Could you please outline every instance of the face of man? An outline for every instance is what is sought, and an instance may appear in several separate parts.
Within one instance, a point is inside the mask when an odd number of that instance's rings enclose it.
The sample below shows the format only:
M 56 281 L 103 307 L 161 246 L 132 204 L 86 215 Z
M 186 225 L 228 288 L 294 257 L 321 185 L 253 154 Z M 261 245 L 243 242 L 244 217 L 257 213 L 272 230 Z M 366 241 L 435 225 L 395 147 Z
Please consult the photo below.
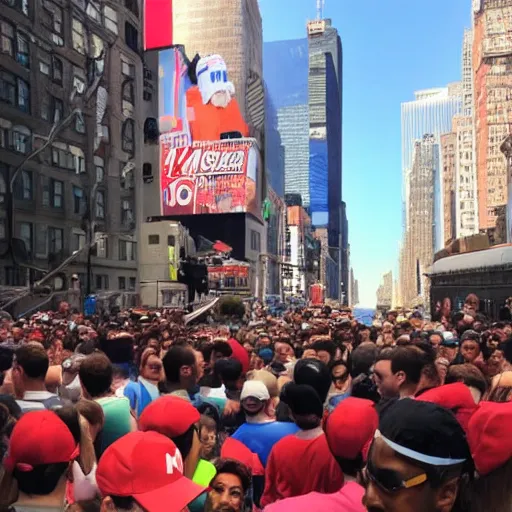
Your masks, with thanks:
M 457 494 L 457 485 L 443 484 L 440 489 L 433 489 L 428 481 L 407 488 L 390 491 L 385 488 L 392 483 L 406 482 L 425 474 L 424 470 L 396 456 L 395 452 L 381 439 L 375 439 L 372 446 L 367 467 L 365 471 L 365 494 L 363 498 L 363 504 L 369 512 L 448 512 L 452 510 Z
M 339 364 L 333 368 L 331 373 L 332 377 L 333 383 L 337 391 L 343 392 L 347 390 L 349 383 L 349 378 L 348 369 L 343 365 Z
M 324 364 L 329 365 L 330 361 L 331 361 L 331 357 L 330 353 L 324 350 L 319 350 L 318 352 L 317 350 L 317 355 L 318 359 L 324 363 Z
M 215 477 L 210 486 L 211 490 L 208 494 L 205 510 L 208 512 L 241 512 L 244 502 L 244 493 L 241 481 L 237 475 L 225 473 L 220 473 Z
M 277 342 L 275 345 L 276 360 L 284 364 L 289 362 L 293 358 L 294 354 L 293 348 L 289 345 L 287 343 Z
M 373 374 L 375 383 L 379 393 L 382 398 L 392 398 L 399 395 L 399 384 L 396 377 L 391 370 L 391 360 L 379 360 L 375 365 Z
M 264 410 L 266 402 L 260 400 L 254 397 L 247 397 L 242 401 L 242 405 L 243 409 L 247 416 L 251 417 L 255 416 Z
M 195 351 L 196 363 L 197 380 L 199 381 L 204 375 L 205 369 L 205 363 L 203 354 L 199 351 Z
M 477 342 L 473 340 L 466 340 L 462 345 L 460 350 L 465 362 L 468 363 L 473 363 L 480 353 L 479 346 Z
M 431 346 L 437 351 L 439 348 L 440 343 L 441 345 L 442 339 L 441 335 L 437 334 L 432 334 L 430 337 L 430 341 L 429 339 Z

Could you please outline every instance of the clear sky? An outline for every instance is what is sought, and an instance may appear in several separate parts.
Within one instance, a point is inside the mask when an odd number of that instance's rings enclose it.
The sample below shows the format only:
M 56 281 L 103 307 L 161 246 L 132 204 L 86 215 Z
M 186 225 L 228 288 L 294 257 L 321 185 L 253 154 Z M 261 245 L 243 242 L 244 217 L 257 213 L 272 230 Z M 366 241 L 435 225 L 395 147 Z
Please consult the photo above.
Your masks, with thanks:
M 443 85 L 461 79 L 461 54 L 464 28 L 471 26 L 471 0 L 326 0 L 324 17 L 331 18 L 341 37 L 344 55 L 343 84 L 344 95 L 343 130 L 343 198 L 347 204 L 352 265 L 359 283 L 361 306 L 375 306 L 376 293 L 382 274 L 397 269 L 398 247 L 401 236 L 401 145 L 400 103 L 414 98 L 414 91 Z M 263 20 L 264 42 L 305 37 L 306 20 L 316 17 L 316 0 L 258 0 Z

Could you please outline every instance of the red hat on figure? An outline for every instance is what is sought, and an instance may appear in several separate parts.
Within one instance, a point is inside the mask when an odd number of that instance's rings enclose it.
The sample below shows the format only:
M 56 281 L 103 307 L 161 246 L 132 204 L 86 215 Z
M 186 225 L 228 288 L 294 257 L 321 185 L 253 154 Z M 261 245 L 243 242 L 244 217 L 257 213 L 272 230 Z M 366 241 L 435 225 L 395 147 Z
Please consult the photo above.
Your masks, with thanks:
M 469 444 L 476 469 L 480 475 L 485 475 L 495 470 L 507 462 L 512 456 L 512 436 L 510 436 L 510 426 L 512 422 L 512 402 L 499 403 L 489 402 L 481 402 L 478 408 L 471 418 L 469 422 L 467 434 Z
M 248 373 L 250 366 L 249 356 L 247 352 L 239 342 L 233 338 L 226 340 L 232 350 L 232 355 L 231 357 L 237 360 L 241 363 L 242 367 L 243 373 Z
M 423 401 L 434 403 L 452 411 L 466 433 L 470 419 L 478 407 L 474 399 L 468 386 L 460 382 L 448 384 L 431 389 L 421 394 L 417 399 Z

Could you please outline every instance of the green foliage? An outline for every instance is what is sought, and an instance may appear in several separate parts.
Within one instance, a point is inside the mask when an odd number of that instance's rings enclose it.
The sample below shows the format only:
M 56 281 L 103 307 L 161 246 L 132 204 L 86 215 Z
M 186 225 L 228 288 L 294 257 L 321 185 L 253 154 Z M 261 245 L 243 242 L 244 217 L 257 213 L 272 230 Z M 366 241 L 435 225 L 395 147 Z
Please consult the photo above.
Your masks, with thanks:
M 225 296 L 220 299 L 218 307 L 219 314 L 223 316 L 236 317 L 242 319 L 245 313 L 245 307 L 243 302 L 240 297 L 234 296 Z

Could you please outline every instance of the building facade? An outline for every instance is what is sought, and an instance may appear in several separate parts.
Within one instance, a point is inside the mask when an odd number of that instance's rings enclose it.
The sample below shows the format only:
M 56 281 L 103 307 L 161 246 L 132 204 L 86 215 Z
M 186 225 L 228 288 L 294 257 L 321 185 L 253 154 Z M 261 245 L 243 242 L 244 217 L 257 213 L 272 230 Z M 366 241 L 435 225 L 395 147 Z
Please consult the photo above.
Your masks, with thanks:
M 455 238 L 456 226 L 456 166 L 457 144 L 457 133 L 453 132 L 441 135 L 440 139 L 441 157 L 442 181 L 443 187 L 442 191 L 443 209 L 443 246 Z
M 510 124 L 512 120 L 512 75 L 510 71 L 512 64 L 512 41 L 509 36 L 512 29 L 512 0 L 488 0 L 474 3 L 474 29 L 473 52 L 474 87 L 476 158 L 478 173 L 478 196 L 479 208 L 478 219 L 480 230 L 486 230 L 495 227 L 500 212 L 507 203 L 507 169 L 505 157 L 500 150 L 500 146 L 510 132 Z
M 393 295 L 393 276 L 391 271 L 383 275 L 381 283 L 377 291 L 377 309 L 382 311 L 386 311 L 392 309 Z
M 401 261 L 401 296 L 404 306 L 410 306 L 415 302 L 425 305 L 429 305 L 429 291 L 427 279 L 424 274 L 433 263 L 434 258 L 436 229 L 434 195 L 435 183 L 439 174 L 439 146 L 434 135 L 425 135 L 421 141 L 416 141 L 410 175 L 409 190 L 410 195 L 408 216 L 409 222 L 405 235 Z
M 68 0 L 5 1 L 1 2 L 0 100 L 2 105 L 0 122 L 0 284 L 25 285 L 41 278 L 48 269 L 64 265 L 62 279 L 66 280 L 73 273 L 79 274 L 83 291 L 100 292 L 108 290 L 136 291 L 136 254 L 135 223 L 137 170 L 142 167 L 142 106 L 141 13 L 137 2 L 127 0 L 123 2 Z M 89 244 L 93 250 L 87 258 Z

